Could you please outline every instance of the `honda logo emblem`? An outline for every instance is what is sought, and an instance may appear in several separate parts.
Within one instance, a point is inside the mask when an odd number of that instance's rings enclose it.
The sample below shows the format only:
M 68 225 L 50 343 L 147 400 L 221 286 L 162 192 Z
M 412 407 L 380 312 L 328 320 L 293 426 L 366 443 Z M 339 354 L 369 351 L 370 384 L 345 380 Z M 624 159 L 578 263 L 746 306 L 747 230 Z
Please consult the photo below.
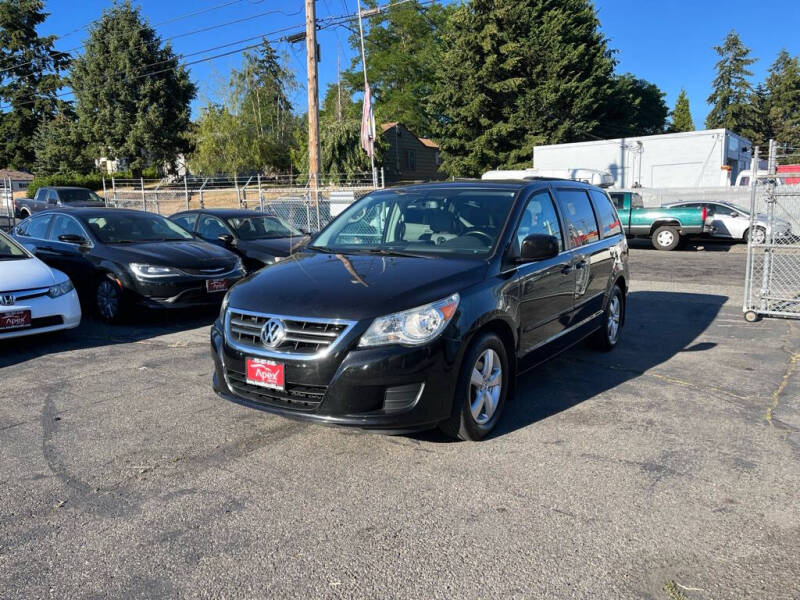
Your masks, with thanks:
M 8 294 L 0 296 L 0 305 L 8 306 L 13 305 L 15 304 L 16 300 L 15 296 L 10 294 Z
M 280 319 L 270 318 L 262 328 L 261 333 L 261 340 L 264 346 L 270 348 L 275 348 L 282 343 L 286 335 L 286 329 L 284 323 Z

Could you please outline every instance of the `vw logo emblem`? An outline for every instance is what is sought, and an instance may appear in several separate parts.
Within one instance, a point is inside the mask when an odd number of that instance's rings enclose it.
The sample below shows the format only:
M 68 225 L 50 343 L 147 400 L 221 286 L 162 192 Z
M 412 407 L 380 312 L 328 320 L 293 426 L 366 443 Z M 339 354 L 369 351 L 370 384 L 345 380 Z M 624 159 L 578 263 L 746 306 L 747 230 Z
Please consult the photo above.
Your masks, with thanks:
M 16 299 L 14 295 L 9 294 L 0 296 L 0 305 L 10 306 L 11 305 L 15 304 Z
M 264 346 L 270 348 L 274 348 L 280 345 L 286 334 L 285 325 L 281 320 L 274 318 L 270 318 L 261 330 L 261 340 Z

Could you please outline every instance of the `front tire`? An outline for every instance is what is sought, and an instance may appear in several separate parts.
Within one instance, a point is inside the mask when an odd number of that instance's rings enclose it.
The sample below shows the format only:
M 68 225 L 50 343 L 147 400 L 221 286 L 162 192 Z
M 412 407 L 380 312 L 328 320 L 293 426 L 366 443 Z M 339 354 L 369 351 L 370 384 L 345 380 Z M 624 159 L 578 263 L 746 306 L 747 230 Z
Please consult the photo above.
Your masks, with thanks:
M 439 427 L 448 436 L 464 440 L 476 441 L 482 439 L 492 431 L 499 420 L 505 404 L 511 375 L 506 347 L 500 338 L 494 333 L 488 332 L 475 339 L 464 357 L 455 391 L 452 416 Z
M 651 237 L 651 241 L 654 248 L 658 250 L 671 251 L 677 248 L 681 242 L 681 237 L 678 229 L 672 226 L 661 226 L 654 231 Z
M 751 237 L 753 244 L 760 245 L 766 243 L 766 230 L 762 227 L 755 227 L 751 235 L 751 231 L 749 229 L 745 234 L 745 242 L 749 242 Z
M 104 320 L 110 323 L 118 322 L 122 316 L 124 311 L 124 298 L 123 291 L 117 282 L 109 277 L 105 277 L 98 281 L 95 291 L 95 305 L 98 315 Z

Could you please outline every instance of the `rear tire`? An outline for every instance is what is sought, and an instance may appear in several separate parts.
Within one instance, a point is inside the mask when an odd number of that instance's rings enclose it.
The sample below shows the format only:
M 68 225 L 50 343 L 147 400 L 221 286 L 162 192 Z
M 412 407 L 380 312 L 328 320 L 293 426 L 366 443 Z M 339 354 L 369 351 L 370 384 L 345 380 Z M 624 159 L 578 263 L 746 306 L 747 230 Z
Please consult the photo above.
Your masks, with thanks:
M 500 338 L 494 333 L 488 332 L 481 335 L 470 346 L 463 359 L 455 391 L 451 418 L 439 425 L 442 432 L 451 437 L 463 440 L 477 441 L 483 438 L 493 430 L 500 418 L 505 404 L 511 375 L 506 347 Z
M 608 302 L 602 316 L 602 326 L 590 338 L 591 345 L 597 349 L 603 351 L 610 351 L 614 349 L 620 340 L 625 320 L 625 300 L 619 286 L 615 285 L 610 293 Z
M 681 242 L 681 237 L 678 229 L 672 226 L 659 226 L 653 233 L 651 237 L 651 241 L 654 248 L 658 250 L 669 251 L 676 249 Z
M 31 213 L 26 209 L 22 208 L 19 212 L 19 219 L 23 220 L 29 217 Z

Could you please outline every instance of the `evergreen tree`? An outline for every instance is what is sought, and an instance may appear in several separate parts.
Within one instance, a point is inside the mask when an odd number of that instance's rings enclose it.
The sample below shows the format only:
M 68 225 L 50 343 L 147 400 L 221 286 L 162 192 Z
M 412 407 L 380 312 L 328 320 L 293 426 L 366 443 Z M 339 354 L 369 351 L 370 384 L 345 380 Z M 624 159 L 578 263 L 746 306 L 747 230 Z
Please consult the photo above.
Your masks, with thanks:
M 435 4 L 423 7 L 418 0 L 413 0 L 396 6 L 369 19 L 364 41 L 367 58 L 367 73 L 374 100 L 376 122 L 401 121 L 417 135 L 426 136 L 432 133 L 432 116 L 428 110 L 427 101 L 433 90 L 436 69 L 442 54 L 442 35 L 446 28 L 447 19 L 454 7 Z M 345 82 L 350 91 L 363 91 L 364 86 L 359 37 L 355 32 L 350 40 L 352 48 L 356 51 L 350 70 L 344 74 Z M 370 6 L 378 5 L 375 0 L 366 3 Z
M 720 57 L 715 67 L 716 73 L 712 86 L 712 92 L 706 101 L 713 107 L 706 118 L 705 126 L 709 129 L 725 128 L 740 133 L 752 127 L 753 115 L 750 101 L 753 90 L 747 78 L 753 76 L 748 67 L 757 61 L 750 57 L 750 51 L 744 45 L 736 32 L 731 30 L 727 35 L 722 45 L 713 47 Z
M 770 119 L 770 108 L 771 100 L 769 92 L 763 84 L 759 84 L 752 93 L 750 99 L 751 116 L 749 124 L 740 131 L 743 136 L 747 138 L 755 145 L 759 146 L 765 150 L 768 146 L 768 141 L 774 137 L 774 133 L 773 126 Z
M 34 171 L 38 177 L 56 174 L 85 174 L 91 172 L 94 166 L 92 157 L 87 154 L 85 143 L 80 135 L 76 118 L 73 112 L 69 110 L 65 110 L 42 122 L 35 133 L 32 144 L 35 155 Z
M 47 17 L 42 0 L 0 0 L 0 105 L 0 167 L 9 167 L 30 170 L 34 163 L 33 140 L 37 128 L 42 121 L 52 118 L 65 103 L 58 100 L 57 92 L 63 85 L 62 72 L 69 64 L 69 56 L 52 48 L 56 36 L 39 37 L 35 30 Z
M 695 127 L 693 121 L 690 109 L 689 99 L 684 88 L 681 90 L 676 100 L 675 106 L 671 114 L 671 121 L 668 127 L 668 132 L 688 132 L 695 131 Z
M 164 44 L 155 31 L 141 16 L 140 10 L 126 0 L 104 12 L 101 18 L 91 26 L 83 55 L 74 61 L 70 79 L 76 98 L 76 107 L 81 133 L 97 156 L 128 160 L 131 170 L 138 176 L 145 167 L 174 161 L 178 154 L 188 149 L 187 131 L 190 121 L 190 103 L 197 91 L 186 69 L 180 65 L 169 44 Z
M 613 59 L 599 27 L 596 11 L 589 0 L 473 0 L 458 7 L 450 20 L 444 40 L 446 50 L 439 61 L 436 86 L 431 98 L 432 113 L 436 115 L 434 136 L 443 148 L 444 170 L 453 175 L 478 175 L 487 169 L 530 166 L 533 145 L 586 139 L 597 126 L 612 86 Z
M 602 122 L 594 128 L 594 133 L 600 136 L 610 138 L 657 134 L 665 131 L 668 108 L 664 101 L 665 94 L 654 84 L 629 74 L 615 76 L 612 82 L 612 92 L 608 99 Z
M 779 54 L 777 58 L 770 68 L 766 83 L 766 91 L 769 99 L 768 118 L 771 130 L 771 134 L 780 144 L 787 144 L 796 148 L 800 148 L 800 59 L 796 56 L 792 56 L 784 49 Z

